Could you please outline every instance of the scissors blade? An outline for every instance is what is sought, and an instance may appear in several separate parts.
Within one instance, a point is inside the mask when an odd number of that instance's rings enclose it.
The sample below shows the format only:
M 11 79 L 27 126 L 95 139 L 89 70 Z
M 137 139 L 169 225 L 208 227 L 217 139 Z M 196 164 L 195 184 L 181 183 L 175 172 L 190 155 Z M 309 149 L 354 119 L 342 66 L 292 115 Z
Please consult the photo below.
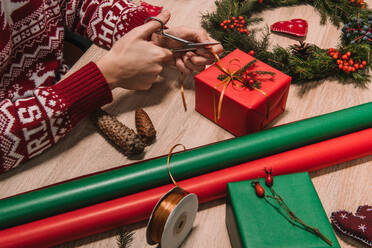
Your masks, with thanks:
M 204 42 L 200 43 L 191 43 L 186 46 L 193 47 L 203 47 L 211 45 L 216 45 L 221 43 L 218 42 Z
M 171 49 L 172 52 L 181 52 L 190 51 L 194 51 L 200 48 L 205 48 L 210 45 L 214 45 L 221 44 L 218 42 L 207 42 L 203 43 L 191 43 L 186 45 L 186 46 L 178 48 Z

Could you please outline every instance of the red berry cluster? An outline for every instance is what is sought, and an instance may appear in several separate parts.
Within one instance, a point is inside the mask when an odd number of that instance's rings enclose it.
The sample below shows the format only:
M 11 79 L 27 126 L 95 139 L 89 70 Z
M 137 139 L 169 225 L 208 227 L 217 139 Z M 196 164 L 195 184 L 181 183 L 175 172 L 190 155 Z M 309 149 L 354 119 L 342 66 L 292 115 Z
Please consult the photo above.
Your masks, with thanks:
M 350 3 L 354 3 L 358 6 L 362 8 L 365 8 L 365 4 L 364 0 L 349 0 Z
M 256 195 L 261 198 L 265 197 L 265 191 L 263 187 L 257 181 L 253 181 L 252 184 L 252 185 L 255 189 Z M 266 175 L 265 178 L 265 183 L 270 189 L 273 185 L 273 182 L 272 169 L 268 170 L 267 171 L 265 167 L 264 171 Z
M 231 30 L 236 30 L 240 32 L 240 33 L 244 33 L 248 35 L 251 33 L 246 28 L 245 21 L 243 16 L 239 16 L 238 18 L 234 17 L 233 17 L 230 19 L 225 20 L 219 25 L 222 27 L 226 30 L 230 29 Z
M 351 52 L 349 51 L 342 55 L 339 51 L 335 50 L 334 48 L 330 48 L 327 52 L 327 54 L 331 56 L 337 63 L 339 67 L 339 69 L 344 71 L 345 72 L 354 72 L 359 69 L 363 69 L 366 64 L 367 64 L 366 61 L 354 61 L 351 57 Z
M 244 71 L 242 77 L 243 75 L 243 79 L 246 84 L 247 82 L 249 86 L 255 85 L 254 84 L 256 80 L 255 77 L 256 79 L 257 74 L 256 72 L 252 72 Z

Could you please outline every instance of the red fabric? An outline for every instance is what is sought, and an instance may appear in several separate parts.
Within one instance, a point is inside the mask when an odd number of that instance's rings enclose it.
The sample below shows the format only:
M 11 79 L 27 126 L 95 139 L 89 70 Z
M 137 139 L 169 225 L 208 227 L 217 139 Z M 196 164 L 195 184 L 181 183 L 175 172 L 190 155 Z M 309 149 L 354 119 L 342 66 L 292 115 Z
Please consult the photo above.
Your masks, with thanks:
M 299 37 L 303 37 L 307 35 L 308 28 L 308 24 L 306 20 L 300 19 L 293 19 L 289 21 L 283 21 L 277 22 L 271 25 L 271 31 L 273 31 L 288 34 Z
M 0 172 L 6 171 L 39 154 L 59 140 L 80 120 L 96 108 L 108 103 L 112 100 L 111 92 L 101 73 L 94 63 L 90 63 L 75 74 L 56 84 L 67 71 L 67 67 L 63 61 L 64 25 L 71 30 L 87 37 L 99 45 L 110 48 L 115 41 L 135 27 L 142 24 L 147 17 L 157 15 L 161 8 L 145 4 L 138 7 L 128 1 L 118 0 L 100 0 L 94 1 L 84 0 L 3 0 L 0 3 Z
M 124 225 L 135 223 L 149 218 L 154 207 L 159 199 L 174 186 L 171 184 L 123 197 L 62 214 L 15 227 L 0 231 L 0 247 L 4 248 L 17 247 L 48 247 L 108 230 Z M 191 193 L 196 193 L 201 203 L 224 197 L 226 192 L 227 183 L 237 181 L 247 180 L 266 176 L 263 168 L 272 168 L 273 174 L 278 175 L 308 171 L 312 171 L 324 168 L 347 161 L 372 154 L 372 128 L 300 148 L 228 168 L 178 182 L 181 187 Z
M 334 227 L 344 234 L 359 240 L 372 247 L 372 206 L 364 205 L 365 206 L 360 206 L 357 210 L 355 214 L 353 214 L 344 210 L 339 211 L 331 213 L 331 220 Z
M 262 83 L 260 89 L 268 95 L 269 99 L 267 100 L 266 96 L 260 92 L 246 88 L 242 88 L 236 87 L 231 84 L 227 87 L 224 96 L 222 106 L 221 117 L 216 123 L 236 136 L 240 136 L 259 131 L 284 111 L 286 104 L 291 78 L 283 73 L 257 60 L 256 65 L 251 69 L 255 71 L 270 71 L 275 73 L 274 77 L 270 76 L 262 76 L 258 75 L 257 77 Z M 215 86 L 221 82 L 217 77 L 224 73 L 216 66 L 212 66 L 195 76 L 195 109 L 210 120 L 214 121 L 214 97 L 217 109 L 219 98 L 223 87 L 222 85 L 215 91 Z M 254 59 L 253 57 L 237 49 L 221 60 L 221 64 L 227 69 L 234 71 L 242 67 Z M 269 118 L 267 118 L 267 108 L 269 105 Z

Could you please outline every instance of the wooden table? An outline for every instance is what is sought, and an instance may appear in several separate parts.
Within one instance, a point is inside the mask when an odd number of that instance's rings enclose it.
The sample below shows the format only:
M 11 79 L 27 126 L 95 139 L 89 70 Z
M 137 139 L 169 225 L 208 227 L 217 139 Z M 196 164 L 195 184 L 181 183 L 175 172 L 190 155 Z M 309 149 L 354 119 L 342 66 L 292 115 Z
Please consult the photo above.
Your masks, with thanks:
M 177 83 L 178 72 L 172 68 L 164 71 L 165 80 L 155 85 L 148 91 L 136 92 L 117 89 L 114 93 L 115 102 L 104 108 L 109 112 L 118 116 L 119 120 L 134 129 L 134 111 L 136 107 L 142 107 L 149 113 L 158 131 L 157 142 L 146 149 L 143 159 L 149 158 L 167 153 L 174 144 L 181 143 L 190 148 L 230 138 L 233 136 L 196 112 L 194 106 L 193 78 L 189 77 L 185 83 L 186 90 L 185 95 L 190 110 L 184 113 Z M 0 198 L 37 188 L 79 176 L 133 162 L 117 151 L 100 136 L 89 120 L 84 120 L 68 135 L 52 148 L 15 170 L 0 177 Z M 332 211 L 343 209 L 354 211 L 361 204 L 372 204 L 372 156 L 311 173 L 311 177 L 328 216 Z M 311 89 L 304 94 L 301 93 L 303 88 L 291 85 L 286 112 L 272 124 L 278 125 L 342 109 L 371 101 L 372 95 L 369 88 L 357 88 L 352 85 L 342 85 L 335 81 L 328 81 L 308 84 Z M 225 208 L 224 199 L 201 205 L 192 233 L 182 247 L 209 247 L 220 248 L 231 247 L 225 225 Z M 340 31 L 331 24 L 320 26 L 320 16 L 311 6 L 299 6 L 266 11 L 262 15 L 265 23 L 269 25 L 279 20 L 286 20 L 299 17 L 309 21 L 309 30 L 306 41 L 327 48 L 337 46 Z M 173 16 L 169 24 L 171 26 L 185 25 L 196 28 L 200 26 L 200 17 L 202 12 L 215 10 L 214 0 L 153 0 L 149 3 L 162 5 L 171 11 Z M 59 247 L 116 247 L 116 236 L 118 229 L 108 232 L 65 244 Z M 72 72 L 91 60 L 95 61 L 103 55 L 106 51 L 94 46 L 74 65 Z M 145 223 L 140 223 L 127 228 L 135 231 L 133 247 L 148 247 L 145 241 Z M 277 35 L 271 35 L 271 43 L 287 46 L 296 42 L 291 39 Z M 345 240 L 338 237 L 341 247 L 364 247 L 349 239 Z M 371 0 L 367 3 L 372 4 Z

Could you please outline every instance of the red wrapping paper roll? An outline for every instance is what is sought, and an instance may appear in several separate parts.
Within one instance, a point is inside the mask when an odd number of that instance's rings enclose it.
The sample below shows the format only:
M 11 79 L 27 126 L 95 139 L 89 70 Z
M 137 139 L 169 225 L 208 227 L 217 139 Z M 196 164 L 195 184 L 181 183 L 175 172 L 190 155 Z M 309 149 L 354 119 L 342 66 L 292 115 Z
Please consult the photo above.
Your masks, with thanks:
M 159 199 L 175 185 L 171 184 L 149 190 L 62 214 L 11 228 L 0 231 L 0 247 L 48 247 L 112 229 L 120 226 L 135 223 L 147 219 Z M 272 168 L 276 176 L 277 175 L 316 170 L 372 154 L 372 128 L 343 136 L 257 160 L 199 176 L 179 182 L 180 186 L 189 192 L 196 193 L 201 203 L 217 199 L 225 196 L 226 184 L 231 182 L 251 179 L 264 176 L 264 168 Z

